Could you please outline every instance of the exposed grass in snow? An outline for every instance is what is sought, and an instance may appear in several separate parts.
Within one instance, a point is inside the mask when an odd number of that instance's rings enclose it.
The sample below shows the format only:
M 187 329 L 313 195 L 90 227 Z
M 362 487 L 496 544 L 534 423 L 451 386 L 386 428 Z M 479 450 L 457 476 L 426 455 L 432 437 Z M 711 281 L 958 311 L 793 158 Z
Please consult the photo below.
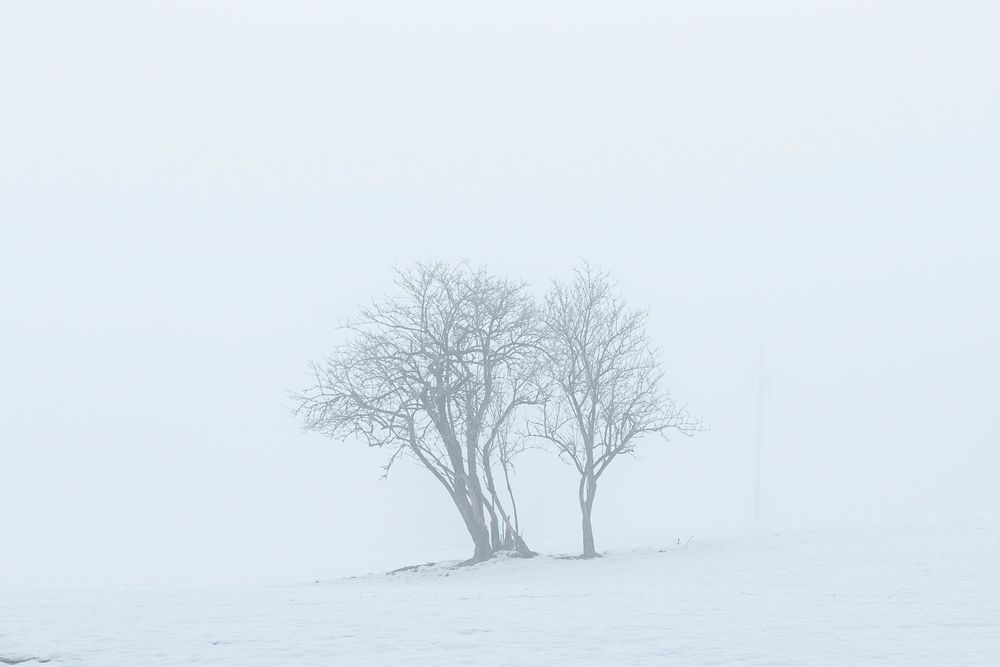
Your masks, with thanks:
M 327 580 L 304 577 L 302 583 L 199 586 L 112 586 L 90 590 L 46 587 L 0 590 L 0 657 L 52 659 L 49 664 L 106 667 L 141 665 L 439 665 L 443 664 L 858 665 L 993 665 L 1000 657 L 1000 514 L 874 522 L 831 522 L 759 529 L 742 534 L 607 553 L 601 559 L 501 558 L 464 568 L 455 561 L 427 563 L 408 569 Z

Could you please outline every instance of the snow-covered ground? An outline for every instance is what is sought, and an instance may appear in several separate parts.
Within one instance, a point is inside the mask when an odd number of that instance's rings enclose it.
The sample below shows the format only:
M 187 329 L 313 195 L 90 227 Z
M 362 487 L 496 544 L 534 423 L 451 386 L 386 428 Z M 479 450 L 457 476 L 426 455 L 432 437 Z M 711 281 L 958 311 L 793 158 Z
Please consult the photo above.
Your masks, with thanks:
M 1000 512 L 957 517 L 763 526 L 751 531 L 613 553 L 592 562 L 545 557 L 530 560 L 502 559 L 460 570 L 441 564 L 415 572 L 279 582 L 173 586 L 108 586 L 96 588 L 10 586 L 0 589 L 0 660 L 38 658 L 51 664 L 101 667 L 198 664 L 240 666 L 432 665 L 455 664 L 500 665 L 1000 665 Z

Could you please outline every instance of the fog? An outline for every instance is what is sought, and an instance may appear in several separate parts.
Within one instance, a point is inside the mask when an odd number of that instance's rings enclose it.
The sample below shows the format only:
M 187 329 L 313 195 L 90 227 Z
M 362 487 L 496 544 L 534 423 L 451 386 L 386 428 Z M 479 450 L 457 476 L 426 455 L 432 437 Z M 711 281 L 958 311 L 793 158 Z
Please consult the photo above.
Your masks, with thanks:
M 392 293 L 392 268 L 427 259 L 461 261 L 528 282 L 538 295 L 583 259 L 608 270 L 632 304 L 647 308 L 673 393 L 712 427 L 692 438 L 651 439 L 604 477 L 594 516 L 596 537 L 607 547 L 682 537 L 752 521 L 756 407 L 751 372 L 761 350 L 770 381 L 764 407 L 763 522 L 939 512 L 999 504 L 1000 250 L 1000 51 L 992 2 L 767 2 L 759 3 L 508 3 L 489 10 L 464 3 L 15 3 L 0 9 L 0 525 L 0 574 L 4 579 L 187 576 L 270 570 L 303 571 L 436 552 L 467 552 L 468 536 L 448 498 L 420 466 L 405 460 L 380 481 L 385 453 L 300 431 L 287 393 L 308 384 L 307 364 L 344 339 L 336 325 L 373 298 Z M 576 473 L 550 455 L 533 454 L 515 479 L 525 534 L 541 551 L 579 549 Z

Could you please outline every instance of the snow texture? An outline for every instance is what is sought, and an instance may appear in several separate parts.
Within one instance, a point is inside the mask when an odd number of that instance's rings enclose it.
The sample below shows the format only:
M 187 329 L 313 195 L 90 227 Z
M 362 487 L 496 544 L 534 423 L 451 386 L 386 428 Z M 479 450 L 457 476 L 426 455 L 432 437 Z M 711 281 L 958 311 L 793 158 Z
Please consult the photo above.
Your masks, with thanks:
M 973 516 L 870 522 L 838 522 L 761 528 L 749 532 L 618 552 L 590 561 L 542 557 L 530 560 L 502 559 L 463 569 L 446 562 L 398 573 L 284 583 L 78 587 L 10 586 L 0 590 L 0 660 L 10 663 L 98 667 L 199 664 L 240 666 L 510 664 L 519 665 L 1000 665 L 1000 513 L 993 511 Z

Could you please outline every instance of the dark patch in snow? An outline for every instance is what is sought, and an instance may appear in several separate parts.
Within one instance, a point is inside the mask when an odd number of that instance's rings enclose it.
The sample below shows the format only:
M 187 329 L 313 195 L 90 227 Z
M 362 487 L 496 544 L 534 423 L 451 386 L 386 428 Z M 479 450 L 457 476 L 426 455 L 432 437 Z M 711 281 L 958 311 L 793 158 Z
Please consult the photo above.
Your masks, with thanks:
M 562 560 L 590 560 L 604 557 L 605 553 L 597 553 L 592 556 L 578 555 L 560 555 L 554 556 L 555 559 Z
M 437 564 L 436 562 L 427 562 L 425 563 L 401 567 L 391 571 L 386 574 L 392 575 L 404 572 L 419 571 L 420 568 L 433 566 Z

